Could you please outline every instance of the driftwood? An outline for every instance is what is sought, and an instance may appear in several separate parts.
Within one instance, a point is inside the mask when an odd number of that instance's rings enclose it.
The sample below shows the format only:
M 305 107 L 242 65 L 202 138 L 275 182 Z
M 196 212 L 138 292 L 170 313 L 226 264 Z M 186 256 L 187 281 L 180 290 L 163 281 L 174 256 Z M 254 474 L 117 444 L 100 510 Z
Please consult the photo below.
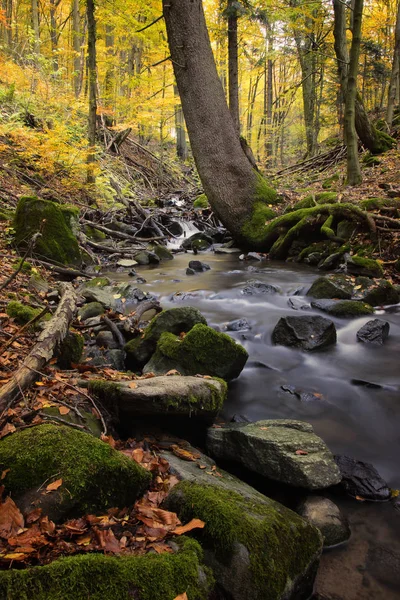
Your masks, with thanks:
M 0 391 L 0 411 L 2 411 L 30 386 L 34 381 L 38 379 L 38 373 L 47 363 L 52 357 L 57 346 L 61 343 L 68 333 L 69 325 L 74 316 L 76 309 L 76 294 L 71 284 L 61 282 L 60 286 L 61 298 L 55 314 L 45 327 L 31 351 L 26 358 L 23 363 L 13 375 L 8 383 L 4 385 Z

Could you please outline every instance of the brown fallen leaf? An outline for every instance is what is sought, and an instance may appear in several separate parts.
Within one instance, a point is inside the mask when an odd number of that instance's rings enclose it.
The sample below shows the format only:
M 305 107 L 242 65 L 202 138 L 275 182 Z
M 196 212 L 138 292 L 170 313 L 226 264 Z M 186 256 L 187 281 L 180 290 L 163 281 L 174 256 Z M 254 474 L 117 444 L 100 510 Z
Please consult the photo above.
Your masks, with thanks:
M 16 535 L 24 526 L 24 517 L 14 502 L 11 497 L 7 497 L 4 502 L 0 506 L 0 537 L 7 539 Z
M 137 382 L 133 381 L 129 383 L 128 387 L 132 389 L 133 389 L 137 388 L 137 384 L 138 386 Z
M 173 376 L 177 375 L 180 376 L 181 374 L 178 370 L 174 369 L 171 370 L 166 373 L 166 376 Z
M 198 453 L 192 453 L 186 450 L 185 450 L 174 444 L 170 447 L 175 456 L 184 460 L 188 461 L 192 461 L 194 462 L 202 456 Z
M 7 469 L 6 469 L 2 472 L 1 476 L 1 480 L 2 480 L 6 477 L 7 473 L 12 469 L 9 468 Z
M 66 415 L 71 412 L 70 411 L 71 409 L 65 406 L 60 406 L 58 409 L 60 414 L 62 415 Z
M 204 528 L 205 524 L 205 522 L 204 522 L 199 519 L 192 519 L 190 522 L 185 525 L 176 527 L 172 532 L 172 533 L 177 535 L 181 535 L 196 528 Z
M 308 455 L 308 452 L 304 450 L 298 449 L 300 450 L 296 450 L 295 453 L 297 455 Z
M 51 483 L 46 486 L 46 493 L 48 493 L 56 490 L 62 485 L 63 481 L 63 479 L 61 478 Z
M 12 424 L 11 423 L 7 423 L 1 431 L 0 434 L 0 439 L 8 435 L 8 434 L 13 433 L 16 431 L 16 427 Z
M 143 460 L 144 456 L 144 452 L 142 448 L 137 448 L 133 450 L 131 454 L 131 458 L 136 462 L 140 464 Z
M 184 593 L 177 596 L 174 600 L 188 600 L 188 598 L 186 592 L 184 592 Z

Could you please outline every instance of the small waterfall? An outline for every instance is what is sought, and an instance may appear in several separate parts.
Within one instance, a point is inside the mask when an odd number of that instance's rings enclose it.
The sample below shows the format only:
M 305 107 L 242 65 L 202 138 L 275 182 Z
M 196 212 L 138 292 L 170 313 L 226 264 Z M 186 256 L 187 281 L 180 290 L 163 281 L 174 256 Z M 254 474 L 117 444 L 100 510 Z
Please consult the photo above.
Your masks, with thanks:
M 174 231 L 180 226 L 181 232 L 179 236 L 170 240 L 167 245 L 167 249 L 179 249 L 183 241 L 191 236 L 196 233 L 200 231 L 196 226 L 193 221 L 186 221 L 182 219 L 177 219 L 173 221 L 174 225 Z

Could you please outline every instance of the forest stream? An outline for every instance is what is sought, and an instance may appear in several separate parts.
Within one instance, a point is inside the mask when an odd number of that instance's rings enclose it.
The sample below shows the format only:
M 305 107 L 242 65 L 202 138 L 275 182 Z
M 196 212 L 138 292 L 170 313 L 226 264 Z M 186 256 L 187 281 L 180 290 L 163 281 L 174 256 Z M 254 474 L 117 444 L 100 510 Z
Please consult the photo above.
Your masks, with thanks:
M 211 266 L 210 270 L 191 276 L 186 275 L 190 254 L 179 254 L 171 261 L 141 270 L 139 274 L 147 280 L 139 287 L 157 296 L 165 309 L 185 304 L 198 308 L 205 316 L 209 324 L 228 333 L 243 345 L 249 353 L 249 360 L 240 377 L 232 382 L 222 417 L 225 421 L 244 417 L 250 421 L 265 419 L 298 419 L 312 423 L 315 431 L 328 445 L 334 454 L 345 454 L 373 464 L 392 489 L 400 488 L 398 461 L 400 453 L 400 440 L 397 418 L 400 395 L 400 375 L 398 359 L 400 348 L 400 305 L 376 309 L 376 316 L 383 315 L 390 324 L 390 334 L 385 346 L 378 347 L 356 342 L 356 331 L 371 318 L 341 319 L 333 317 L 338 333 L 338 343 L 332 348 L 312 354 L 271 344 L 271 333 L 280 317 L 296 314 L 323 314 L 312 309 L 304 292 L 320 273 L 309 267 L 288 263 L 241 261 L 238 256 L 206 253 L 200 259 Z M 393 503 L 376 503 L 334 498 L 350 521 L 352 536 L 348 545 L 326 551 L 322 559 L 317 584 L 317 593 L 334 592 L 348 600 L 369 598 L 395 600 L 400 582 L 400 567 L 390 550 L 400 546 L 400 523 Z M 248 282 L 254 279 L 277 288 L 275 293 L 245 293 Z M 227 331 L 227 323 L 243 319 L 238 331 Z M 113 273 L 113 280 L 132 281 L 125 273 Z

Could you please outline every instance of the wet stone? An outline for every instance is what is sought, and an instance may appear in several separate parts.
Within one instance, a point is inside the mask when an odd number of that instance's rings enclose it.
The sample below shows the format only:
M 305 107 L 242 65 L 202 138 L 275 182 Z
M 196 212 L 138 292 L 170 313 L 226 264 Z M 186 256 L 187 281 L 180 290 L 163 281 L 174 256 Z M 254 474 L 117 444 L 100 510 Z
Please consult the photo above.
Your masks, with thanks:
M 364 343 L 378 345 L 383 345 L 389 335 L 390 326 L 388 322 L 379 319 L 375 319 L 367 322 L 357 333 L 357 341 Z
M 336 455 L 335 460 L 340 470 L 342 477 L 341 485 L 349 495 L 354 497 L 358 496 L 366 500 L 383 501 L 390 499 L 390 491 L 388 485 L 382 478 L 372 464 L 363 462 L 344 455 Z
M 191 269 L 194 271 L 199 272 L 203 272 L 209 270 L 210 270 L 211 267 L 207 264 L 197 260 L 194 260 L 189 262 L 189 269 Z
M 297 348 L 308 351 L 314 351 L 336 344 L 336 329 L 334 324 L 331 320 L 318 316 L 294 316 L 292 317 L 285 317 L 281 318 L 272 333 L 272 341 L 274 344 Z
M 309 496 L 303 502 L 296 511 L 300 515 L 320 530 L 324 540 L 324 547 L 331 547 L 346 542 L 350 536 L 350 529 L 346 518 L 341 513 L 339 507 L 327 498 L 319 496 Z
M 269 294 L 273 294 L 279 292 L 279 288 L 275 285 L 267 284 L 257 280 L 251 280 L 247 282 L 247 286 L 243 288 L 241 292 L 244 295 L 252 295 Z
M 250 330 L 251 326 L 247 320 L 247 319 L 243 318 L 241 319 L 234 320 L 228 323 L 227 322 L 226 329 L 228 331 L 243 331 Z

